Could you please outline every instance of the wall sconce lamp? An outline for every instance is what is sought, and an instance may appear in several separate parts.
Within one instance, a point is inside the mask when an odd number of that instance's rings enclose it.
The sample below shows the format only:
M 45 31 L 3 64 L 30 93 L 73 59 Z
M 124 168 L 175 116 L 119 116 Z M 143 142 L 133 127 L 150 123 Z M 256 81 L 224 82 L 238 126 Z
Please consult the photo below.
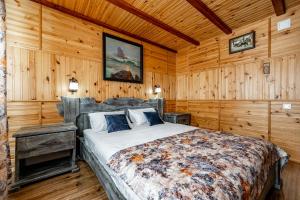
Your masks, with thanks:
M 161 92 L 161 87 L 158 85 L 154 85 L 154 91 L 153 89 L 154 92 L 152 93 L 156 94 L 160 94 Z
M 73 93 L 72 94 L 75 92 L 77 92 L 79 87 L 79 82 L 78 84 L 77 78 L 76 80 L 73 76 L 70 80 L 69 78 L 69 91 Z
M 266 62 L 268 63 L 264 63 L 263 66 L 263 72 L 265 75 L 269 75 L 270 73 L 270 62 Z

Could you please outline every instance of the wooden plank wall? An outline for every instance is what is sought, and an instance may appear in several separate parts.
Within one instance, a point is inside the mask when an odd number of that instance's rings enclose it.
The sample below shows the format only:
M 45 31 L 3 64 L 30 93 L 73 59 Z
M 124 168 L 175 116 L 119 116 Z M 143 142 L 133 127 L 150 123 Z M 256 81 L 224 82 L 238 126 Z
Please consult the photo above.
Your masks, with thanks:
M 206 128 L 218 130 L 219 128 L 219 102 L 213 101 L 200 101 L 192 100 L 187 102 L 187 105 L 188 113 L 189 111 L 192 115 L 191 121 L 192 125 Z
M 155 84 L 159 84 L 162 88 L 162 96 L 168 100 L 175 100 L 176 75 L 175 77 L 176 54 L 170 52 L 128 37 L 64 14 L 36 4 L 26 0 L 17 1 L 9 0 L 6 1 L 8 13 L 7 19 L 8 41 L 8 101 L 29 101 L 33 100 L 44 101 L 48 101 L 59 100 L 62 95 L 72 95 L 68 90 L 68 82 L 71 77 L 78 79 L 80 85 L 79 90 L 74 96 L 92 96 L 100 101 L 112 97 L 132 97 L 147 98 L 152 97 L 152 89 Z M 116 82 L 102 81 L 102 33 L 104 32 L 110 33 L 135 42 L 143 44 L 144 48 L 144 84 L 135 84 Z
M 258 101 L 228 101 L 220 103 L 220 130 L 230 132 L 237 133 L 241 135 L 247 135 L 256 137 L 260 137 L 264 139 L 268 139 L 268 102 Z
M 153 86 L 159 84 L 162 88 L 162 96 L 167 100 L 166 111 L 174 111 L 176 106 L 176 54 L 114 32 L 101 27 L 64 14 L 42 6 L 27 0 L 6 0 L 7 16 L 7 86 L 9 130 L 12 158 L 14 158 L 14 141 L 11 135 L 20 127 L 54 123 L 62 121 L 56 110 L 56 104 L 62 96 L 91 96 L 100 101 L 113 97 L 134 97 L 146 99 L 153 97 L 152 90 Z M 138 84 L 104 81 L 102 77 L 102 32 L 109 33 L 144 45 L 144 84 Z M 79 91 L 73 95 L 67 90 L 70 77 L 75 77 L 79 82 Z
M 286 101 L 279 101 L 277 102 L 272 102 L 271 107 L 271 141 L 277 144 L 289 152 L 292 156 L 295 155 L 295 158 L 292 157 L 292 159 L 299 161 L 300 148 L 300 138 L 299 134 L 300 130 L 300 102 L 292 102 L 292 106 L 293 106 L 292 110 L 286 110 L 282 109 L 282 104 Z
M 288 10 L 287 14 L 279 17 L 273 16 L 233 31 L 232 35 L 223 35 L 203 41 L 199 47 L 190 46 L 179 51 L 176 62 L 177 84 L 177 111 L 191 111 L 193 125 L 247 135 L 265 138 L 270 140 L 286 150 L 294 161 L 300 162 L 300 131 L 299 124 L 300 114 L 299 110 L 300 96 L 300 6 Z M 228 45 L 228 39 L 251 31 L 256 31 L 256 48 L 239 53 L 229 54 Z M 292 24 L 291 28 L 278 32 L 276 28 L 277 22 L 290 17 Z M 262 67 L 264 62 L 270 62 L 271 75 L 263 75 Z M 286 102 L 292 103 L 292 110 L 283 110 L 281 105 Z

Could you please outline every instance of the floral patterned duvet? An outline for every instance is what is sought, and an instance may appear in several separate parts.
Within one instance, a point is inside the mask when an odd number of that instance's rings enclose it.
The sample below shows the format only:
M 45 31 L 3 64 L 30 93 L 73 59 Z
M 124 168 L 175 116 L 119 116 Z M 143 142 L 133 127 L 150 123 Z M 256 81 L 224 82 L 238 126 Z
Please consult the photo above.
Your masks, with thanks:
M 153 199 L 212 200 L 258 199 L 266 181 L 269 170 L 274 163 L 279 160 L 281 156 L 278 152 L 276 146 L 271 143 L 261 139 L 233 135 L 201 129 L 197 129 L 192 131 L 164 138 L 122 150 L 113 155 L 107 163 L 128 185 L 137 195 L 140 199 L 155 200 Z

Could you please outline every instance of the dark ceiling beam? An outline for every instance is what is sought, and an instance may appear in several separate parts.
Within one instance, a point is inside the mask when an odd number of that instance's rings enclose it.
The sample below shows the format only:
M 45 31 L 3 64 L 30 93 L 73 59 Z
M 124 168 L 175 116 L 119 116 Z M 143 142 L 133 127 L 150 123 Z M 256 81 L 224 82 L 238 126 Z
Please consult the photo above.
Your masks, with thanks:
M 84 15 L 80 13 L 66 8 L 48 1 L 46 0 L 32 0 L 30 1 L 38 3 L 46 7 L 59 11 L 72 16 L 89 22 L 103 27 L 117 32 L 128 36 L 141 41 L 157 46 L 161 48 L 172 52 L 177 53 L 177 50 L 175 50 L 163 45 L 152 41 L 146 38 L 144 38 L 140 36 L 126 31 L 114 26 L 112 26 L 106 23 L 99 20 L 94 19 L 88 16 Z
M 225 33 L 228 34 L 232 33 L 232 29 L 224 22 L 207 6 L 200 0 L 186 0 L 203 15 L 208 19 L 220 29 Z
M 277 16 L 279 16 L 286 13 L 286 9 L 284 0 L 272 0 L 273 7 Z
M 199 45 L 200 43 L 200 42 L 181 32 L 170 26 L 159 20 L 144 12 L 140 10 L 128 3 L 123 0 L 105 0 L 116 6 L 127 11 L 132 14 L 137 16 L 152 24 L 153 24 L 178 37 L 186 41 L 195 45 Z

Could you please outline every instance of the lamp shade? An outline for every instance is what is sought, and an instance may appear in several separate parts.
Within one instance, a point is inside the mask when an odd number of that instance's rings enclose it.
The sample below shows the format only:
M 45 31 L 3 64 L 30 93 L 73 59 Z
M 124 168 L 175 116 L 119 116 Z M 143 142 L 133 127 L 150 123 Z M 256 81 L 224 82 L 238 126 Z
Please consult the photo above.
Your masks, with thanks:
M 72 77 L 69 81 L 69 91 L 73 92 L 77 92 L 79 88 L 79 84 L 77 80 L 73 77 L 73 79 Z
M 160 92 L 162 91 L 160 86 L 159 85 L 155 85 L 154 88 L 153 92 L 154 90 L 154 94 L 162 93 Z
M 156 87 L 154 90 L 154 93 L 161 93 L 161 88 L 160 87 Z

